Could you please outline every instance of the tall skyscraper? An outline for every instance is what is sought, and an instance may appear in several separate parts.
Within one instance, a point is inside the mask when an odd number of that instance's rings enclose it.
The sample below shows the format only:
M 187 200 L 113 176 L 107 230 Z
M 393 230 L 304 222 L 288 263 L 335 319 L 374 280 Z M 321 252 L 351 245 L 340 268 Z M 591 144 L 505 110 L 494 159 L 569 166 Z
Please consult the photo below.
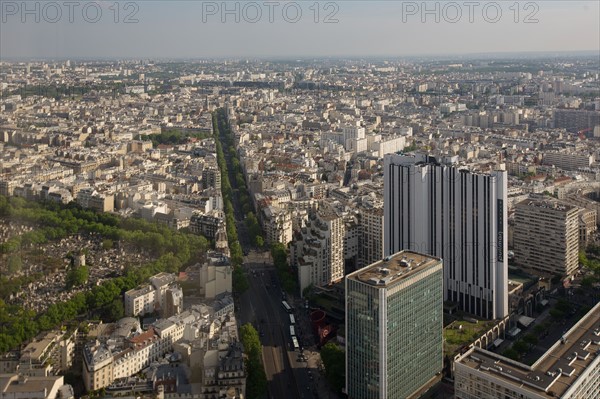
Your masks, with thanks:
M 353 399 L 382 399 L 409 398 L 430 382 L 443 367 L 443 275 L 441 259 L 409 251 L 402 251 L 348 275 L 345 280 L 346 298 L 346 388 L 348 396 Z
M 389 255 L 405 249 L 424 253 L 444 259 L 444 299 L 456 303 L 461 310 L 488 319 L 504 318 L 509 313 L 507 287 L 508 280 L 507 249 L 507 175 L 505 171 L 496 171 L 489 174 L 477 174 L 452 166 L 440 164 L 435 158 L 419 154 L 412 156 L 390 154 L 385 157 L 384 171 L 385 175 L 384 204 L 384 254 Z
M 563 204 L 549 198 L 544 200 L 528 199 L 517 204 L 515 210 L 514 245 L 516 263 L 531 273 L 541 276 L 549 277 L 553 275 L 572 275 L 578 267 L 579 239 L 579 208 L 573 205 Z

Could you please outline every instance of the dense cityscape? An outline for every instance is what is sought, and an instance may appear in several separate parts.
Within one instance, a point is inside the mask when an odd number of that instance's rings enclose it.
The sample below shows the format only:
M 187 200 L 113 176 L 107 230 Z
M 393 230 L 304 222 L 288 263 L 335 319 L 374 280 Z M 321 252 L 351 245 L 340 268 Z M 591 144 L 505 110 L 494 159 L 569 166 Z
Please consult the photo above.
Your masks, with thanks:
M 600 65 L 597 54 L 545 57 L 363 58 L 278 60 L 234 59 L 220 60 L 0 61 L 0 398 L 197 398 L 201 399 L 288 398 L 599 398 L 600 382 Z

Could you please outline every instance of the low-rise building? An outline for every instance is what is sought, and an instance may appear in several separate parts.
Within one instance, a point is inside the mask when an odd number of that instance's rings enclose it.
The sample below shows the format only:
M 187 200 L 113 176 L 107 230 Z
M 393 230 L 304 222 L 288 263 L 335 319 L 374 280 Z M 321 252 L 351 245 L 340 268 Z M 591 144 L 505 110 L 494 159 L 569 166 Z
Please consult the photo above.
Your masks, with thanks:
M 455 394 L 458 399 L 503 398 L 535 399 L 556 398 L 572 399 L 579 398 L 596 398 L 600 390 L 600 302 L 592 309 L 574 326 L 567 332 L 531 366 L 509 359 L 495 353 L 475 347 L 459 357 L 455 363 Z
M 232 279 L 233 269 L 228 259 L 228 258 L 217 252 L 211 252 L 213 251 L 207 253 L 207 258 L 200 268 L 200 282 L 200 295 L 204 298 L 212 299 L 219 295 L 232 292 Z
M 150 284 L 141 288 L 134 289 L 127 291 L 124 295 L 124 308 L 126 316 L 137 316 L 152 313 L 156 310 L 156 294 L 155 290 Z
M 221 214 L 222 212 L 217 211 L 213 211 L 206 214 L 198 212 L 194 213 L 190 219 L 189 228 L 192 233 L 201 235 L 211 240 L 214 239 L 221 223 L 223 223 L 223 218 Z
M 80 190 L 77 194 L 77 203 L 84 208 L 91 209 L 95 210 L 99 212 L 112 212 L 114 209 L 114 195 L 106 193 L 100 193 L 92 188 L 85 188 Z
M 28 376 L 16 374 L 0 374 L 0 399 L 55 399 L 59 397 L 59 391 L 64 385 L 64 376 Z

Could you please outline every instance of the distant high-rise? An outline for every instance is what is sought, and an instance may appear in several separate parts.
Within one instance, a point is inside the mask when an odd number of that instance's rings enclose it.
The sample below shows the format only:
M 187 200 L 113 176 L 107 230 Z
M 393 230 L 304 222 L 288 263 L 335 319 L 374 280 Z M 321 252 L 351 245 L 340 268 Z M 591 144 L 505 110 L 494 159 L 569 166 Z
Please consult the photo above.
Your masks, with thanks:
M 575 132 L 585 130 L 593 131 L 594 127 L 600 125 L 600 111 L 592 111 L 573 109 L 556 109 L 554 112 L 554 128 L 564 128 L 571 132 Z
M 436 376 L 443 368 L 443 271 L 441 259 L 409 251 L 402 251 L 348 275 L 345 280 L 346 304 L 346 388 L 348 396 L 353 399 L 381 399 L 410 398 Z
M 461 310 L 488 319 L 502 318 L 509 314 L 507 287 L 508 280 L 507 249 L 507 175 L 505 171 L 496 171 L 489 174 L 477 174 L 451 166 L 439 164 L 435 158 L 424 155 L 410 156 L 392 154 L 385 156 L 384 223 L 384 254 L 389 255 L 405 249 L 417 251 L 442 258 L 444 263 L 444 299 L 456 303 Z
M 516 263 L 530 272 L 537 275 L 548 277 L 552 275 L 572 275 L 578 267 L 579 237 L 579 220 L 580 208 L 572 205 L 563 204 L 549 198 L 544 200 L 538 200 L 528 199 L 517 204 L 515 208 L 514 249 Z

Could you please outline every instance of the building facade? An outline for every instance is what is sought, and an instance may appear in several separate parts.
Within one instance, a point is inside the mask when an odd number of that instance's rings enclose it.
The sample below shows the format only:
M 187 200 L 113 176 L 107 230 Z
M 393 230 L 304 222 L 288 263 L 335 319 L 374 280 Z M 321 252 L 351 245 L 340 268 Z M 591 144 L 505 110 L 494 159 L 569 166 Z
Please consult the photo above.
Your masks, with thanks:
M 224 293 L 232 293 L 232 279 L 233 269 L 227 257 L 224 256 L 219 253 L 211 251 L 207 253 L 207 258 L 205 263 L 201 266 L 199 276 L 200 296 L 204 298 L 208 298 L 212 299 Z
M 593 111 L 569 109 L 558 109 L 554 111 L 554 124 L 555 128 L 564 128 L 571 132 L 575 132 L 588 129 L 591 130 L 596 126 L 600 125 L 600 111 Z
M 219 190 L 221 189 L 221 175 L 218 167 L 214 166 L 215 167 L 208 167 L 202 170 L 202 184 L 205 189 L 210 187 L 215 188 Z
M 114 195 L 106 193 L 100 193 L 92 188 L 84 188 L 79 191 L 77 195 L 77 203 L 83 207 L 83 208 L 96 210 L 98 212 L 112 212 L 114 209 Z
M 569 170 L 575 170 L 589 168 L 595 161 L 594 155 L 586 152 L 582 153 L 579 153 L 567 151 L 559 151 L 555 152 L 545 152 L 543 158 L 543 163 L 546 165 L 553 165 L 560 169 Z
M 361 208 L 360 212 L 359 237 L 357 267 L 362 268 L 379 260 L 383 259 L 383 235 L 384 213 L 383 207 L 371 207 L 369 208 Z
M 393 154 L 385 156 L 384 171 L 384 255 L 389 255 L 405 249 L 429 254 L 444 259 L 444 299 L 458 304 L 461 310 L 488 319 L 504 318 L 509 313 L 507 287 L 508 282 L 507 201 L 507 175 L 505 171 L 496 171 L 489 174 L 476 174 L 456 167 L 440 164 L 435 158 L 424 155 L 409 156 Z
M 306 227 L 302 229 L 298 239 L 292 242 L 292 260 L 298 268 L 300 286 L 301 290 L 311 285 L 324 286 L 340 281 L 344 276 L 344 222 L 342 217 L 329 207 L 325 206 L 310 212 Z
M 387 399 L 411 397 L 433 379 L 443 366 L 443 269 L 441 259 L 409 251 L 403 251 L 348 275 L 345 280 L 346 286 L 346 390 L 351 399 Z
M 267 206 L 262 208 L 261 216 L 261 220 L 267 243 L 280 243 L 287 245 L 292 239 L 292 215 L 287 209 L 274 206 Z
M 515 207 L 514 248 L 515 260 L 517 264 L 533 274 L 546 277 L 554 275 L 572 275 L 578 267 L 579 237 L 579 216 L 580 208 L 562 203 L 549 198 L 544 200 L 528 199 L 519 203 Z
M 190 220 L 189 228 L 191 232 L 195 234 L 202 235 L 208 239 L 214 239 L 219 228 L 224 219 L 221 215 L 219 211 L 214 211 L 207 214 L 198 212 L 194 212 Z
M 127 291 L 124 295 L 124 310 L 126 316 L 137 316 L 152 313 L 158 308 L 156 304 L 156 291 L 149 285 L 144 287 Z

